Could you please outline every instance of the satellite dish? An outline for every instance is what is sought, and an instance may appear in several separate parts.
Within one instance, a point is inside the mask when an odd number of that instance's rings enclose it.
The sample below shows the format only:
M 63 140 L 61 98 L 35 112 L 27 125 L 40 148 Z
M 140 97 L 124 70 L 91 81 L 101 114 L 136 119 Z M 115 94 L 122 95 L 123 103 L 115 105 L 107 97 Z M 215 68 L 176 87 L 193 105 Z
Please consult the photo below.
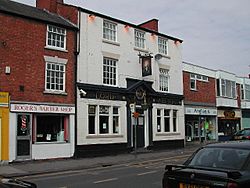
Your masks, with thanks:
M 155 56 L 155 60 L 160 60 L 163 56 L 160 54 L 156 54 Z

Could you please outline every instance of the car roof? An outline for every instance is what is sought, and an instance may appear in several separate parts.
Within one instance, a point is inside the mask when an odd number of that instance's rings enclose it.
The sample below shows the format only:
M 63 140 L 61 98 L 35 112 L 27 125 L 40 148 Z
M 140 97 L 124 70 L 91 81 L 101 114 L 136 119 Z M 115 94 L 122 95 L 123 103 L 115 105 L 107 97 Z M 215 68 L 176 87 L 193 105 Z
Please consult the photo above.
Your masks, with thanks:
M 228 148 L 243 149 L 249 149 L 250 151 L 250 141 L 232 141 L 228 142 L 224 142 L 209 144 L 203 147 L 208 148 Z

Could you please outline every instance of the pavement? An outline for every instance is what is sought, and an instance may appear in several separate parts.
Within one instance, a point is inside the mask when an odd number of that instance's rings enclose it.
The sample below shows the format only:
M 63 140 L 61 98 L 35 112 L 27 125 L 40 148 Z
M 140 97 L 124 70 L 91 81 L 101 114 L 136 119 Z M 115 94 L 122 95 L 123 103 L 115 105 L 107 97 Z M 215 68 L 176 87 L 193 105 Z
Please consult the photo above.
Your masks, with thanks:
M 55 159 L 41 160 L 35 160 L 19 162 L 14 162 L 6 164 L 0 166 L 0 175 L 7 177 L 17 177 L 34 175 L 59 172 L 74 170 L 87 169 L 109 166 L 127 163 L 136 163 L 149 160 L 158 160 L 162 158 L 178 156 L 179 155 L 191 155 L 195 150 L 199 148 L 202 144 L 198 143 L 187 143 L 184 148 L 163 150 L 140 150 L 136 153 L 130 153 L 115 155 L 98 157 L 88 158 L 76 158 L 78 159 L 72 158 Z

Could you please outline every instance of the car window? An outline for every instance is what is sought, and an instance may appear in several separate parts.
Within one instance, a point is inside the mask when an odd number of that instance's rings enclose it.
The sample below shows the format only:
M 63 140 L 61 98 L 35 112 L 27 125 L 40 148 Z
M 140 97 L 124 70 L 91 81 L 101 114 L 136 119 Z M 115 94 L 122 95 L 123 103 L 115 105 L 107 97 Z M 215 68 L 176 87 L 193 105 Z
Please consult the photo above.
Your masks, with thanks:
M 222 148 L 203 148 L 194 155 L 189 164 L 191 166 L 198 166 L 215 168 L 232 169 L 238 170 L 242 168 L 246 161 L 250 152 L 249 150 L 240 149 Z

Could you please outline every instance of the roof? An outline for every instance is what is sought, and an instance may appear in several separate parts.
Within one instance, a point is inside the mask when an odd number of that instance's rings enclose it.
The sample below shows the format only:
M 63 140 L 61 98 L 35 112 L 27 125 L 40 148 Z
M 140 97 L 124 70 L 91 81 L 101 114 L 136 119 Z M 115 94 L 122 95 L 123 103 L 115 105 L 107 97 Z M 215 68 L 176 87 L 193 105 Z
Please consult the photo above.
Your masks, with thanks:
M 203 147 L 212 147 L 225 148 L 246 149 L 250 150 L 250 141 L 231 141 L 229 142 L 225 142 L 219 143 L 209 144 Z
M 13 15 L 31 19 L 39 21 L 56 25 L 65 27 L 66 28 L 77 29 L 77 28 L 74 24 L 62 17 L 56 14 L 31 6 L 23 4 L 8 0 L 0 0 L 0 12 Z
M 183 40 L 178 38 L 161 33 L 160 33 L 156 31 L 152 30 L 142 27 L 141 28 L 141 24 L 137 25 L 131 23 L 118 19 L 112 17 L 96 12 L 80 7 L 77 7 L 79 11 L 81 11 L 88 14 L 92 14 L 99 17 L 122 24 L 127 25 L 134 28 L 151 33 L 173 40 L 178 41 L 182 43 L 183 41 Z M 73 5 L 69 5 L 67 6 L 71 6 Z M 155 20 L 157 20 L 156 18 Z

